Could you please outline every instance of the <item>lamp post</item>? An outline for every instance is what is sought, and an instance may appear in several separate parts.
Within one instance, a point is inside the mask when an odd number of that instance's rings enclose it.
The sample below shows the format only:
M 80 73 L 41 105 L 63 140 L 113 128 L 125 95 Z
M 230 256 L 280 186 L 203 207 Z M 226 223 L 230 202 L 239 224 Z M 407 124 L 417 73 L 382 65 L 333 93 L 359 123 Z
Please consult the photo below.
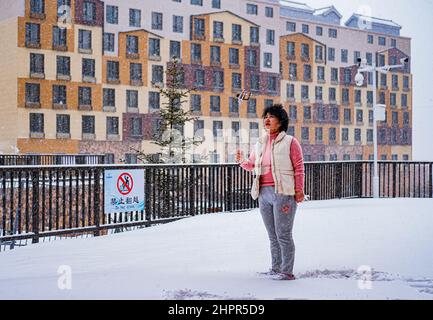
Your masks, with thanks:
M 379 198 L 379 187 L 378 164 L 378 154 L 377 131 L 377 121 L 381 121 L 385 120 L 385 105 L 381 104 L 377 104 L 377 77 L 376 72 L 379 72 L 383 74 L 387 74 L 391 69 L 401 68 L 405 67 L 407 62 L 408 62 L 408 58 L 404 58 L 400 60 L 401 64 L 397 65 L 388 65 L 377 67 L 375 63 L 372 63 L 372 65 L 367 65 L 366 59 L 357 58 L 358 68 L 357 73 L 355 77 L 355 82 L 357 86 L 361 87 L 364 83 L 364 77 L 361 72 L 372 72 L 373 100 L 373 133 L 374 155 L 373 180 L 373 198 Z

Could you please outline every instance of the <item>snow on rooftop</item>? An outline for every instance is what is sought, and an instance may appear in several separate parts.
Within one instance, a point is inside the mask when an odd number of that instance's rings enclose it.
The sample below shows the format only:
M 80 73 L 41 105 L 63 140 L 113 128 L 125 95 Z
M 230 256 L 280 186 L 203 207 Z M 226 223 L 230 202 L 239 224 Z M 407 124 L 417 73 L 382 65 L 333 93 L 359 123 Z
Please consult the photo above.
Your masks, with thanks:
M 314 9 L 306 4 L 304 3 L 295 2 L 293 1 L 283 0 L 279 3 L 283 6 L 292 8 L 297 9 L 308 11 L 314 11 Z
M 401 28 L 401 26 L 393 21 L 380 18 L 367 16 L 359 14 L 354 14 L 353 16 L 359 19 L 362 19 L 373 22 L 374 23 L 391 26 L 394 27 Z
M 275 281 L 258 276 L 257 272 L 268 270 L 270 262 L 269 243 L 259 210 L 242 213 L 218 213 L 198 216 L 159 226 L 94 238 L 61 240 L 36 244 L 0 253 L 1 268 L 0 277 L 0 299 L 234 299 L 238 300 L 251 299 L 267 300 L 280 299 L 433 299 L 433 199 L 355 199 L 307 202 L 298 206 L 293 233 L 296 247 L 295 272 L 298 280 L 290 282 Z M 58 285 L 66 269 L 71 271 L 71 290 L 61 290 Z

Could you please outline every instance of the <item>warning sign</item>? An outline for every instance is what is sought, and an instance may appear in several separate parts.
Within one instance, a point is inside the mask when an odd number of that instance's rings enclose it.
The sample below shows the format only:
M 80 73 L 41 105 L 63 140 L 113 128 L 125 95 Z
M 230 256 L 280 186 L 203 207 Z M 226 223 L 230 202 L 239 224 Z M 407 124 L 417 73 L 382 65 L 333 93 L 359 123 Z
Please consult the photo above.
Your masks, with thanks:
M 104 185 L 105 197 L 104 210 L 105 214 L 138 211 L 144 211 L 144 170 L 106 170 L 104 177 Z

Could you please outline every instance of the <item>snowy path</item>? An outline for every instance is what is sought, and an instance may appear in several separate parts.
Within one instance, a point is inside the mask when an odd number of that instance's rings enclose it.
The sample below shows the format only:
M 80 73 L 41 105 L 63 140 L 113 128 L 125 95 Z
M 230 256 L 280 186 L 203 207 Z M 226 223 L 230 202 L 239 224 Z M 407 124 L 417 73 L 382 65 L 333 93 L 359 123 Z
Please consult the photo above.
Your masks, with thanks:
M 98 238 L 76 239 L 48 242 L 0 253 L 0 299 L 433 299 L 433 199 L 364 199 L 360 200 L 337 200 L 305 203 L 300 206 L 295 221 L 294 234 L 297 251 L 295 266 L 297 281 L 287 282 L 275 281 L 257 276 L 256 272 L 268 269 L 269 253 L 267 236 L 258 211 L 247 213 L 228 213 L 200 216 L 156 227 Z M 69 267 L 71 272 L 71 290 L 61 290 L 58 285 L 59 279 L 64 280 Z M 372 271 L 370 275 L 371 282 L 363 282 L 369 275 L 362 275 L 358 271 L 361 266 L 368 266 Z

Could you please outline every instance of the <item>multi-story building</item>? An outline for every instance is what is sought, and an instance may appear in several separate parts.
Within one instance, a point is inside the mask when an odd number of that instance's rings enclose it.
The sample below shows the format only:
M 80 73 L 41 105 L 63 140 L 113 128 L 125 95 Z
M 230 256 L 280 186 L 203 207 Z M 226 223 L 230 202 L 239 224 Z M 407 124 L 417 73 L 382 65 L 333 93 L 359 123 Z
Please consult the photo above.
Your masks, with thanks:
M 158 111 L 165 102 L 157 87 L 165 84 L 167 65 L 174 56 L 179 60 L 185 71 L 185 86 L 195 88 L 184 107 L 192 110 L 199 119 L 181 128 L 186 136 L 205 135 L 206 141 L 191 154 L 191 160 L 205 154 L 213 162 L 233 161 L 234 149 L 239 147 L 248 153 L 262 128 L 261 114 L 265 106 L 274 103 L 282 103 L 290 115 L 289 133 L 295 135 L 302 145 L 307 161 L 372 159 L 373 150 L 373 102 L 372 75 L 366 74 L 364 86 L 357 87 L 354 80 L 357 69 L 357 58 L 365 58 L 368 64 L 396 64 L 403 58 L 410 58 L 407 67 L 378 75 L 377 102 L 386 104 L 387 119 L 378 126 L 379 158 L 390 160 L 412 159 L 412 76 L 410 72 L 411 39 L 400 36 L 401 26 L 391 21 L 354 15 L 343 25 L 341 14 L 333 7 L 314 9 L 305 4 L 287 1 L 267 0 L 163 0 L 159 1 L 141 0 L 1 0 L 0 5 L 0 32 L 2 40 L 0 67 L 1 109 L 4 116 L 0 119 L 1 134 L 0 151 L 4 153 L 21 153 L 108 154 L 111 161 L 136 162 L 134 149 L 150 153 L 158 151 L 151 142 L 158 125 Z M 236 97 L 243 89 L 252 92 L 251 99 L 239 105 Z

